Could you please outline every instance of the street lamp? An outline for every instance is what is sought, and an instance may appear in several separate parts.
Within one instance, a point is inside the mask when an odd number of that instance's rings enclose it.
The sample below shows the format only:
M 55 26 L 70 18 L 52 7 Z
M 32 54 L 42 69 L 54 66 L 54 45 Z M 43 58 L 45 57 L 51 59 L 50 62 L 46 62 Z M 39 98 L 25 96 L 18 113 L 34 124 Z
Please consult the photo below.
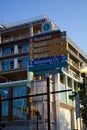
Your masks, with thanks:
M 39 130 L 39 118 L 41 121 L 41 116 L 39 111 L 37 110 L 35 113 L 35 114 L 37 117 L 37 130 Z
M 86 94 L 86 84 L 87 86 L 86 81 L 87 68 L 86 64 L 82 64 L 81 69 L 80 67 L 80 71 L 81 73 L 83 78 L 83 82 L 84 88 L 83 87 L 84 95 L 85 105 L 85 109 L 86 119 L 87 117 L 87 109 L 86 111 L 87 108 L 86 97 L 87 99 Z M 87 123 L 86 126 L 87 128 Z

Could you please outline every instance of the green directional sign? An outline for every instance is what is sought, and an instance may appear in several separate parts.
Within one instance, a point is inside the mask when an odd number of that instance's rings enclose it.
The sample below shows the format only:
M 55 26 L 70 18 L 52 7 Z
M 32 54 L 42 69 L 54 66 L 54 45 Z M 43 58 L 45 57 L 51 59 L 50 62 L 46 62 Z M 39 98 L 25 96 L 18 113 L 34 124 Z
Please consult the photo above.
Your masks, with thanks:
M 67 66 L 68 65 L 67 60 L 67 55 L 61 55 L 63 56 L 59 55 L 61 56 L 57 56 L 42 58 L 34 60 L 29 60 L 28 65 L 28 70 L 29 72 L 33 72 L 35 75 L 45 75 L 45 73 L 61 73 L 62 72 L 62 68 Z
M 55 69 L 67 66 L 67 62 L 60 62 L 58 63 L 48 64 L 33 66 L 35 67 L 31 66 L 29 69 L 29 71 L 33 71 L 34 72 L 35 71 L 40 71 L 45 70 L 49 69 L 47 70 L 52 69 L 50 70 Z
M 52 74 L 53 73 L 62 73 L 63 72 L 63 68 L 62 67 L 60 68 L 50 70 L 52 69 L 48 70 L 43 71 L 45 70 L 42 71 L 38 71 L 34 72 L 34 75 L 46 75 L 46 73 Z

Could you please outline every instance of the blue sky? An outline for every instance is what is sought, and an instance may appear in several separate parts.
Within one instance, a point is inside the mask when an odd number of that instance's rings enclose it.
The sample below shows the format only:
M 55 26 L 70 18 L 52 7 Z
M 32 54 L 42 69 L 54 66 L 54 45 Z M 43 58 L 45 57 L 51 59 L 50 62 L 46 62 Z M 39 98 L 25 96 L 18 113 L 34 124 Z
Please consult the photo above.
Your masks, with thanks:
M 87 54 L 87 39 L 86 41 L 87 35 L 87 0 L 0 0 L 0 23 L 1 25 L 3 21 L 5 23 L 3 24 L 13 23 L 17 21 L 19 21 L 35 17 L 43 15 L 47 15 L 62 31 L 67 31 L 67 34 L 72 41 L 81 49 Z

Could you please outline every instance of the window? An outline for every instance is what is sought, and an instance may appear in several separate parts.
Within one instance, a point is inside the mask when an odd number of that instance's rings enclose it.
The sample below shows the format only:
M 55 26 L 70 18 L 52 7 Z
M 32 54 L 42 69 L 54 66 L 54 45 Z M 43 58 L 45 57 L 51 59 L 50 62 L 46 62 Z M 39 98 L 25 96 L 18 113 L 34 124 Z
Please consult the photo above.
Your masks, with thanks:
M 3 51 L 3 55 L 6 56 L 10 55 L 10 48 L 4 48 Z
M 27 52 L 28 46 L 28 44 L 23 44 L 22 47 L 22 52 Z
M 19 98 L 21 99 L 17 99 L 13 101 L 13 117 L 15 120 L 20 119 L 26 119 L 26 100 L 28 99 L 24 98 L 23 99 Z M 13 97 L 18 97 L 25 96 L 27 92 L 26 90 L 26 86 L 20 86 L 18 87 L 14 87 L 13 90 Z M 25 108 L 24 109 L 23 113 L 21 113 L 21 107 Z
M 11 48 L 10 50 L 10 54 L 14 54 L 14 48 Z
M 60 101 L 66 103 L 66 96 L 67 96 L 65 92 L 64 93 L 60 93 L 59 95 L 60 99 Z M 65 90 L 65 85 L 62 83 L 61 82 L 59 88 L 60 92 L 61 90 Z
M 14 69 L 14 61 L 11 61 L 10 64 L 10 68 L 13 69 Z
M 4 101 L 3 103 L 2 101 L 2 118 L 5 120 L 7 120 L 8 116 L 8 105 L 9 105 L 8 101 Z M 0 94 L 1 94 L 3 98 L 8 98 L 9 97 L 8 88 L 4 88 L 0 89 Z
M 21 68 L 27 67 L 28 57 L 21 57 L 23 58 L 19 58 L 18 61 L 18 67 L 23 67 Z
M 24 57 L 23 59 L 22 57 L 22 67 L 27 67 L 28 57 Z
M 10 68 L 10 60 L 6 60 L 2 62 L 2 66 L 3 70 L 9 70 Z
M 22 47 L 20 46 L 18 46 L 18 53 L 21 53 L 22 51 Z

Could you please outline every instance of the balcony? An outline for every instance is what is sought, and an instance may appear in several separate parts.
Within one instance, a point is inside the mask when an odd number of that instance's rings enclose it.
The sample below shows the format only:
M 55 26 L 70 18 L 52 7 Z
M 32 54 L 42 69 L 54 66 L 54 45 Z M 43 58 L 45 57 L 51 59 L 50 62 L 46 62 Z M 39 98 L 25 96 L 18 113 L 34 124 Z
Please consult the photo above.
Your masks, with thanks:
M 69 70 L 66 68 L 64 68 L 64 73 L 70 77 L 77 81 L 81 81 L 81 77 L 76 74 L 78 73 L 73 72 L 75 71 Z
M 21 81 L 16 81 L 10 82 L 0 83 L 0 87 L 7 87 L 11 86 L 22 85 L 27 83 L 27 80 L 19 80 Z
M 25 36 L 19 37 L 21 36 L 13 38 L 5 39 L 2 40 L 2 44 L 9 43 L 15 41 L 21 40 L 29 38 L 29 36 L 27 35 L 23 35 Z
M 67 51 L 78 60 L 78 61 L 83 62 L 81 58 L 80 59 L 79 55 L 75 54 L 76 53 L 69 48 L 67 48 Z
M 77 63 L 74 61 L 70 59 L 69 60 L 69 64 L 77 70 L 79 71 L 79 63 L 77 61 Z
M 7 65 L 3 65 L 0 69 L 0 72 L 5 73 L 3 72 L 13 71 L 21 69 L 26 69 L 27 67 L 27 62 L 21 62 L 19 61 L 15 66 L 13 62 L 11 62 L 11 63 Z

